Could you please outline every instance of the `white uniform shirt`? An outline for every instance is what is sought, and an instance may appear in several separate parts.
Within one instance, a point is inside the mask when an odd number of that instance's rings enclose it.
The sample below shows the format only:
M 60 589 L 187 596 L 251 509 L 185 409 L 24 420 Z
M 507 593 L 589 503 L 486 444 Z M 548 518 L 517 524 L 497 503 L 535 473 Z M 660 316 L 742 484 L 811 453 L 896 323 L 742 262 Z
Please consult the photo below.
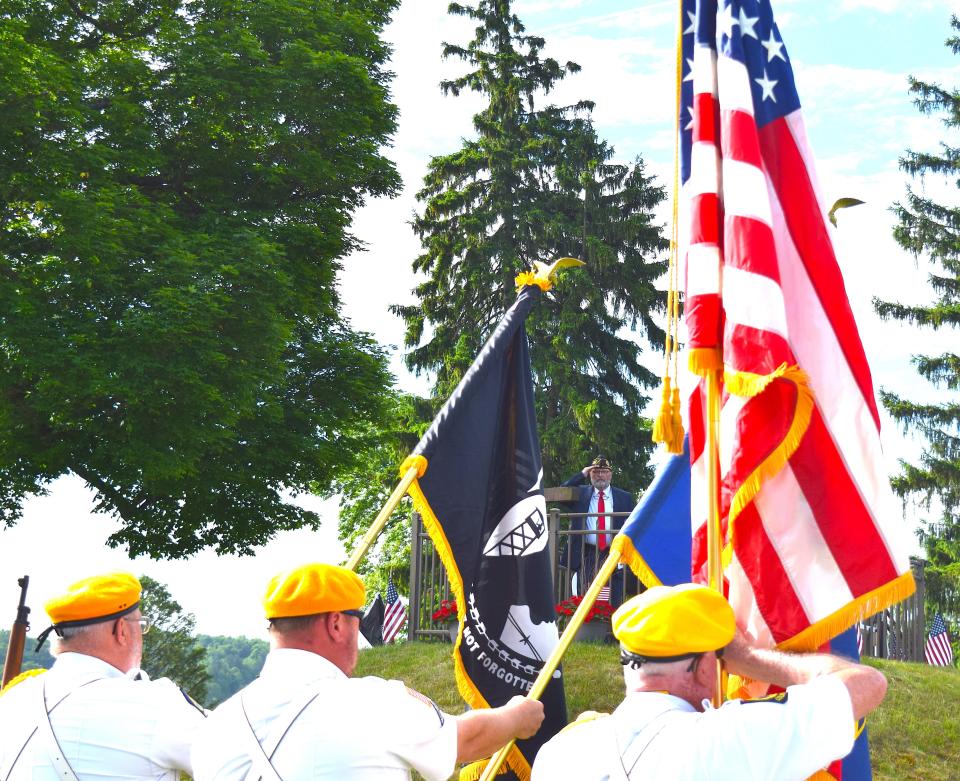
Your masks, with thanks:
M 729 701 L 720 708 L 698 712 L 686 701 L 665 693 L 630 693 L 612 715 L 567 728 L 544 745 L 537 755 L 532 772 L 532 781 L 559 779 L 597 780 L 602 779 L 668 779 L 672 781 L 802 781 L 833 761 L 847 755 L 853 747 L 855 723 L 850 699 L 844 684 L 834 676 L 822 676 L 808 684 L 789 687 L 785 700 Z
M 48 673 L 25 680 L 0 697 L 0 775 L 13 763 L 8 776 L 0 781 L 58 781 L 58 775 L 50 761 L 47 744 L 37 727 L 38 701 L 43 686 L 54 733 L 65 758 L 81 781 L 110 781 L 114 779 L 176 779 L 181 771 L 192 772 L 189 757 L 191 739 L 205 716 L 169 679 L 135 680 L 99 658 L 77 653 L 61 653 Z
M 612 488 L 608 486 L 603 492 L 604 496 L 604 512 L 607 513 L 613 512 L 612 493 Z M 600 493 L 597 489 L 593 488 L 589 506 L 589 513 L 598 513 L 599 497 Z M 594 514 L 586 516 L 586 528 L 592 530 L 598 529 L 598 517 Z M 597 546 L 597 534 L 588 534 L 584 536 L 586 544 Z M 612 517 L 604 515 L 603 518 L 606 530 L 611 528 L 614 520 Z M 609 546 L 614 537 L 608 535 L 606 538 Z
M 407 689 L 401 682 L 371 677 L 351 679 L 324 657 L 307 651 L 291 649 L 274 649 L 269 653 L 259 678 L 211 713 L 192 749 L 195 781 L 240 781 L 247 779 L 252 764 L 239 731 L 247 729 L 244 710 L 260 742 L 268 746 L 277 739 L 273 729 L 283 729 L 292 717 L 291 710 L 308 689 L 321 692 L 301 713 L 282 737 L 270 761 L 283 781 L 305 781 L 309 779 L 409 779 L 411 767 L 430 781 L 448 779 L 454 770 L 457 750 L 456 719 L 440 711 L 430 700 Z M 249 780 L 254 781 L 258 773 L 250 773 Z

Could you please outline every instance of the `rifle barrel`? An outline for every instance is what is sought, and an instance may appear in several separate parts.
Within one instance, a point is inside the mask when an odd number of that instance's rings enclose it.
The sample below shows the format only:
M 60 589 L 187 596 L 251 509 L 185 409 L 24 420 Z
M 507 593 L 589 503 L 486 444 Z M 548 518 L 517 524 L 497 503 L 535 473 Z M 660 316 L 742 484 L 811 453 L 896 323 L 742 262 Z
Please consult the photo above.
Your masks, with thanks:
M 18 584 L 20 588 L 20 597 L 17 610 L 17 615 L 10 632 L 3 670 L 2 681 L 2 686 L 6 686 L 9 681 L 21 673 L 24 651 L 26 640 L 26 633 L 29 628 L 29 615 L 30 609 L 26 604 L 26 595 L 30 577 L 26 575 L 18 579 Z

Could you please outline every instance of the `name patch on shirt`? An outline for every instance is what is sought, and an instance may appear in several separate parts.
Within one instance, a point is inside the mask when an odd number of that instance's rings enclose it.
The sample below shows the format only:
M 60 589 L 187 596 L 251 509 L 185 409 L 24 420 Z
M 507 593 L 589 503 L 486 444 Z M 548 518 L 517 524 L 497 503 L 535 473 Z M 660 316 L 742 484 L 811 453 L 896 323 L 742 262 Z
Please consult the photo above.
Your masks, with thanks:
M 788 697 L 787 692 L 779 692 L 759 698 L 742 700 L 742 704 L 747 704 L 769 702 L 783 704 L 787 703 Z

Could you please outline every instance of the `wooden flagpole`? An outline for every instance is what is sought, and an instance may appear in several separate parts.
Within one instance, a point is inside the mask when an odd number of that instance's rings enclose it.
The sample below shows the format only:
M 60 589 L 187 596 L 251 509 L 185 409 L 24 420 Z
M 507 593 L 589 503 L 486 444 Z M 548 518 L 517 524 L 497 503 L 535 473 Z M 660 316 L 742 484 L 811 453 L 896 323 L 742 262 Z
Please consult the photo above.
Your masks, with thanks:
M 354 571 L 371 546 L 376 540 L 394 510 L 412 483 L 418 477 L 418 470 L 416 466 L 410 466 L 396 487 L 364 536 L 345 564 L 346 569 Z
M 621 559 L 621 555 L 618 549 L 611 547 L 610 552 L 584 596 L 553 651 L 545 662 L 526 699 L 537 700 L 543 694 L 562 658 L 599 595 L 600 591 L 609 580 Z M 491 758 L 480 777 L 480 781 L 490 781 L 496 774 L 515 742 L 513 739 Z

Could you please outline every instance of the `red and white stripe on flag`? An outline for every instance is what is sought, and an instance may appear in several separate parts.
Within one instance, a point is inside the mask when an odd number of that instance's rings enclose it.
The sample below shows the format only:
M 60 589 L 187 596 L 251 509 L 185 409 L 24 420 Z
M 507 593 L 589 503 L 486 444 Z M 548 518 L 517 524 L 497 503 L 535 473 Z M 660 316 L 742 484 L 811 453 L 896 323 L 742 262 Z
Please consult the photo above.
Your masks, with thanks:
M 610 588 L 609 583 L 600 589 L 597 599 L 598 602 L 610 602 Z
M 858 620 L 908 596 L 914 590 L 901 516 L 888 486 L 880 448 L 879 419 L 871 375 L 848 300 L 819 194 L 788 57 L 768 2 L 685 0 L 684 68 L 681 132 L 683 178 L 681 243 L 685 266 L 685 308 L 690 368 L 701 378 L 690 391 L 688 411 L 692 472 L 693 578 L 706 580 L 707 465 L 706 460 L 706 378 L 708 371 L 723 370 L 719 433 L 720 509 L 724 572 L 729 599 L 753 638 L 779 647 L 814 649 Z

